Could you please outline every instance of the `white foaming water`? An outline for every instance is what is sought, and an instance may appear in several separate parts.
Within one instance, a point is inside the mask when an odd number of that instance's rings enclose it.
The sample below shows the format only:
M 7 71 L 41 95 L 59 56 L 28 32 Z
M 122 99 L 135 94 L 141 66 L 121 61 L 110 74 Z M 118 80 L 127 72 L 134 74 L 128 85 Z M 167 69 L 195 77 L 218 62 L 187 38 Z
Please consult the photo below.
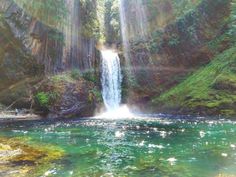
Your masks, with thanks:
M 96 117 L 96 118 L 109 119 L 122 119 L 135 118 L 135 117 L 129 110 L 128 106 L 124 105 L 117 108 L 118 109 L 111 110 L 97 116 Z
M 102 95 L 104 103 L 106 107 L 107 111 L 112 111 L 118 109 L 120 105 L 121 101 L 121 85 L 122 79 L 120 63 L 120 59 L 117 53 L 111 50 L 103 50 L 102 52 L 101 50 L 102 58 L 102 76 L 101 80 L 102 84 Z

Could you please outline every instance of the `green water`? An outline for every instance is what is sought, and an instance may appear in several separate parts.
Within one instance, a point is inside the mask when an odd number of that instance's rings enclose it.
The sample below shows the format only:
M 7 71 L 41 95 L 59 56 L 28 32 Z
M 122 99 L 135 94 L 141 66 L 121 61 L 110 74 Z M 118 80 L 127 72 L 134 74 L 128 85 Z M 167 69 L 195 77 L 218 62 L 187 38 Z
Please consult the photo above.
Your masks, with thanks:
M 164 177 L 168 176 L 173 177 L 183 177 L 188 176 L 205 177 L 218 176 L 219 174 L 232 175 L 236 175 L 236 122 L 223 120 L 216 120 L 210 121 L 197 119 L 193 120 L 162 118 L 151 118 L 120 120 L 104 120 L 88 119 L 63 122 L 35 122 L 1 125 L 0 136 L 28 138 L 29 143 L 45 146 L 52 145 L 59 147 L 64 150 L 65 154 L 62 159 L 53 162 L 53 168 L 45 172 L 48 176 L 67 177 L 71 176 L 75 177 L 112 176 L 122 177 L 124 176 L 131 177 Z

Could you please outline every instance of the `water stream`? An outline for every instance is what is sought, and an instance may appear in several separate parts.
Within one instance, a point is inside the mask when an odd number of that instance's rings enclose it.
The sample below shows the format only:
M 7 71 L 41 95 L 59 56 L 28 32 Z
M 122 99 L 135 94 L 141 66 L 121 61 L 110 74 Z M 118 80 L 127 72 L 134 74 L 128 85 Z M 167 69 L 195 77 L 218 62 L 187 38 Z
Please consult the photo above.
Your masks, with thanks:
M 101 80 L 102 84 L 102 94 L 104 103 L 106 107 L 107 111 L 113 111 L 119 108 L 121 101 L 121 85 L 122 79 L 120 63 L 120 59 L 117 53 L 111 50 L 103 50 L 102 52 L 101 50 L 102 60 L 102 76 Z

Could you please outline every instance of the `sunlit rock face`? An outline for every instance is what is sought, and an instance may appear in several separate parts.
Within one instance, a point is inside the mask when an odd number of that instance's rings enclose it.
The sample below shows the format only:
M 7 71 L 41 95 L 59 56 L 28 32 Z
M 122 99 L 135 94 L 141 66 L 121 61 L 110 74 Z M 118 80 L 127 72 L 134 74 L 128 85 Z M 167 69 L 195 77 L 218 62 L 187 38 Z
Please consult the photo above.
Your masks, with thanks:
M 9 105 L 16 100 L 20 100 L 13 106 L 21 108 L 30 108 L 30 103 L 29 99 L 23 99 L 32 96 L 32 87 L 35 85 L 47 75 L 56 74 L 74 68 L 80 69 L 81 72 L 96 68 L 95 64 L 98 65 L 95 60 L 95 55 L 96 51 L 95 46 L 96 40 L 91 36 L 82 36 L 81 32 L 81 15 L 84 15 L 86 11 L 82 11 L 78 1 L 66 1 L 68 10 L 67 23 L 56 24 L 57 26 L 48 23 L 32 13 L 33 9 L 31 0 L 29 8 L 26 8 L 19 3 L 21 1 L 4 0 L 0 0 L 0 67 L 0 102 L 5 105 Z M 88 100 L 88 95 L 91 94 L 84 90 L 80 95 L 86 95 L 85 97 L 80 96 L 77 101 L 81 101 Z M 92 115 L 93 113 L 94 105 L 90 110 L 82 111 Z M 66 109 L 72 105 L 68 103 L 62 108 Z M 84 85 L 89 84 L 84 80 Z M 28 10 L 32 7 L 31 11 Z M 80 108 L 78 110 L 82 112 Z M 61 110 L 55 110 L 59 112 Z
M 186 0 L 181 1 L 173 0 L 150 0 L 146 1 L 142 0 L 130 0 L 132 1 L 119 0 L 119 4 L 121 11 L 120 13 L 121 17 L 126 19 L 121 19 L 121 21 L 125 20 L 127 23 L 122 25 L 126 25 L 125 29 L 128 34 L 129 40 L 143 40 L 150 36 L 158 30 L 162 30 L 168 25 L 173 22 L 178 18 L 185 15 L 189 11 L 193 8 L 197 6 L 201 1 L 201 0 L 190 1 Z
M 0 85 L 0 91 L 7 88 L 10 85 L 20 80 L 30 76 L 35 75 L 40 76 L 44 71 L 43 65 L 39 64 L 39 59 L 38 61 L 32 57 L 31 52 L 31 48 L 28 48 L 29 43 L 33 41 L 33 37 L 29 37 L 30 31 L 29 29 L 31 24 L 32 19 L 21 11 L 15 4 L 8 1 L 2 0 L 0 4 L 0 12 L 2 13 L 0 19 L 0 42 L 1 40 L 0 46 L 1 50 L 0 51 L 0 76 L 1 74 L 0 80 L 1 84 Z
M 93 69 L 95 66 L 95 57 L 96 59 L 95 52 L 96 54 L 95 47 L 96 43 L 95 39 L 83 36 L 82 31 L 82 19 L 85 14 L 84 15 L 81 8 L 81 4 L 79 1 L 75 0 L 69 0 L 65 2 L 68 13 L 66 18 L 66 22 L 63 25 L 63 31 L 65 39 L 65 45 L 63 51 L 63 64 L 64 68 L 78 68 L 82 70 Z
M 211 60 L 216 53 L 221 51 L 228 47 L 227 39 L 213 49 L 210 46 L 210 42 L 215 40 L 227 31 L 227 20 L 230 14 L 230 0 L 224 0 L 216 1 L 210 0 L 186 2 L 180 6 L 176 1 L 152 1 L 148 2 L 140 1 L 143 10 L 146 17 L 141 18 L 134 13 L 132 13 L 132 9 L 139 9 L 133 3 L 134 1 L 125 2 L 121 0 L 121 6 L 125 15 L 121 13 L 121 21 L 125 21 L 123 27 L 123 38 L 125 55 L 128 60 L 136 82 L 134 88 L 130 89 L 128 99 L 130 103 L 136 104 L 140 103 L 141 107 L 151 100 L 153 96 L 164 92 L 182 81 L 189 73 L 194 71 Z M 138 27 L 132 27 L 134 20 L 139 19 L 138 23 L 145 24 L 143 30 L 147 31 L 146 37 L 142 35 L 142 32 L 138 31 Z M 145 18 L 148 19 L 145 23 Z M 192 9 L 187 11 L 186 9 Z
M 0 140 L 0 158 L 1 162 L 0 167 L 0 172 L 1 176 L 16 177 L 30 176 L 33 174 L 32 173 L 38 176 L 41 170 L 45 168 L 46 168 L 45 171 L 49 170 L 53 167 L 52 162 L 61 158 L 65 155 L 64 154 L 63 150 L 55 146 L 51 146 L 49 145 L 40 147 L 40 148 L 36 145 L 29 145 L 24 138 L 20 139 L 14 138 L 6 138 L 1 137 Z M 27 131 L 24 132 L 27 133 Z
M 174 66 L 182 66 L 187 68 L 191 67 L 195 67 L 209 62 L 212 57 L 216 51 L 213 51 L 209 48 L 208 43 L 226 32 L 227 22 L 224 21 L 229 18 L 230 12 L 230 0 L 223 0 L 217 1 L 209 0 L 205 0 L 194 10 L 186 14 L 185 16 L 178 20 L 173 24 L 168 25 L 165 29 L 163 36 L 162 46 L 160 44 L 160 50 L 158 53 L 167 60 L 160 62 L 166 64 L 170 64 Z M 227 48 L 228 46 L 226 42 L 222 48 Z M 216 14 L 215 12 L 220 12 Z
M 134 0 L 130 1 L 120 0 L 120 9 L 121 16 L 122 24 L 127 26 L 123 26 L 125 29 L 126 33 L 128 33 L 128 38 L 131 39 L 144 39 L 147 37 L 149 28 L 148 27 L 147 10 L 146 6 L 144 5 L 142 0 Z
M 1 5 L 0 10 L 3 14 L 3 19 L 6 23 L 12 33 L 12 37 L 16 38 L 21 44 L 24 52 L 34 57 L 38 64 L 42 65 L 44 68 L 44 73 L 55 73 L 63 71 L 69 69 L 74 68 L 78 68 L 82 70 L 85 70 L 94 68 L 96 63 L 95 58 L 96 51 L 95 48 L 96 40 L 92 37 L 86 37 L 81 33 L 82 29 L 81 16 L 84 16 L 84 11 L 82 11 L 79 1 L 70 0 L 65 2 L 66 7 L 65 11 L 68 11 L 65 17 L 67 19 L 56 26 L 45 22 L 45 20 L 39 18 L 26 9 L 22 8 L 22 4 L 18 3 L 18 4 L 13 1 L 1 0 Z M 51 17 L 47 17 L 50 19 Z
M 100 95 L 95 94 L 99 92 L 97 86 L 93 82 L 85 80 L 84 78 L 78 75 L 75 77 L 70 72 L 60 73 L 60 74 L 49 77 L 41 81 L 41 84 L 35 92 L 36 98 L 38 93 L 44 93 L 47 95 L 54 92 L 54 97 L 49 97 L 50 102 L 46 105 L 42 105 L 39 101 L 36 101 L 35 108 L 40 112 L 50 118 L 76 117 L 89 117 L 94 115 L 94 111 L 100 102 Z
M 0 10 L 3 14 L 2 20 L 4 21 L 5 25 L 4 27 L 9 29 L 11 33 L 12 33 L 10 37 L 18 40 L 19 46 L 25 55 L 30 55 L 35 58 L 37 64 L 42 65 L 45 73 L 53 73 L 59 71 L 61 66 L 62 56 L 62 50 L 63 42 L 55 39 L 53 36 L 58 36 L 59 39 L 63 34 L 58 31 L 47 26 L 31 16 L 16 4 L 12 0 L 10 4 L 7 0 L 1 0 L 1 6 Z M 14 45 L 11 46 L 14 47 Z

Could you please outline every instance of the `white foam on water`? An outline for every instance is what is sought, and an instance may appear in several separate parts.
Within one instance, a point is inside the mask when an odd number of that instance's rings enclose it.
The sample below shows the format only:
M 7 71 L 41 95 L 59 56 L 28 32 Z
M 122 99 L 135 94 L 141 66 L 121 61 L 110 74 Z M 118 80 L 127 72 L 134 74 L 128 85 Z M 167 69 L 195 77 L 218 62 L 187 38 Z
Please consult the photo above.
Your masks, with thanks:
M 108 111 L 97 116 L 94 118 L 105 119 L 112 119 L 110 120 L 117 119 L 123 119 L 136 118 L 134 114 L 131 113 L 127 105 L 124 105 L 117 108 L 118 109 L 108 110 Z

